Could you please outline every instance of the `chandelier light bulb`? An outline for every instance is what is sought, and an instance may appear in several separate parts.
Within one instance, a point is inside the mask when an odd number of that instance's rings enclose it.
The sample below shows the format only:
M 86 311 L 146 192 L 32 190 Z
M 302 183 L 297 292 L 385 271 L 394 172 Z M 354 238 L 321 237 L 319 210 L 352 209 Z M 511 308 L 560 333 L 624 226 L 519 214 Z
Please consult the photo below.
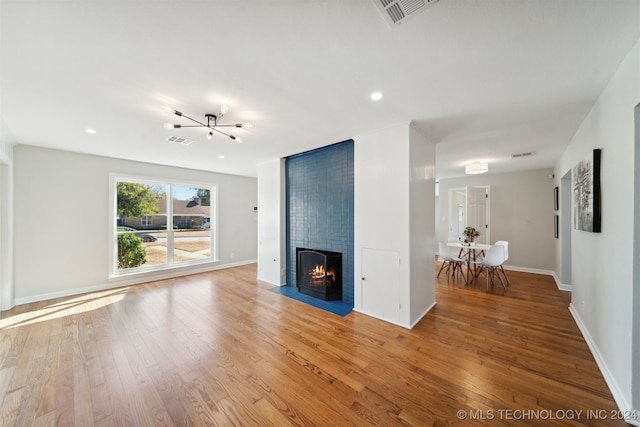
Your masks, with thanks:
M 169 112 L 179 116 L 182 116 L 182 113 L 179 111 L 175 109 L 170 106 L 165 106 L 164 109 Z
M 170 123 L 164 123 L 164 128 L 167 129 L 173 129 L 174 127 L 174 125 Z
M 209 139 L 212 139 L 213 137 L 213 132 L 211 131 L 209 132 L 208 132 L 206 136 L 208 140 Z
M 223 104 L 222 106 L 221 104 L 220 113 L 222 115 L 228 113 L 229 109 L 229 107 L 227 105 Z
M 246 123 L 244 123 L 240 126 L 243 128 L 251 128 L 253 126 L 252 123 L 248 122 Z

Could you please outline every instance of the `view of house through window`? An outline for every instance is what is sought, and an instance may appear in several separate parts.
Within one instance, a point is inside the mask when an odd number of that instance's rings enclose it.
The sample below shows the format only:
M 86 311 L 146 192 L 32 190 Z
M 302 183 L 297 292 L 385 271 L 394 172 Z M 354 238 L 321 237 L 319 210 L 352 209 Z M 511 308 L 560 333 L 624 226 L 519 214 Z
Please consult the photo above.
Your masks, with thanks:
M 212 220 L 215 187 L 192 186 L 187 184 L 178 185 L 158 182 L 127 180 L 116 180 L 115 219 L 117 246 L 114 263 L 118 272 L 131 271 L 131 269 L 160 269 L 170 266 L 193 263 L 215 259 Z

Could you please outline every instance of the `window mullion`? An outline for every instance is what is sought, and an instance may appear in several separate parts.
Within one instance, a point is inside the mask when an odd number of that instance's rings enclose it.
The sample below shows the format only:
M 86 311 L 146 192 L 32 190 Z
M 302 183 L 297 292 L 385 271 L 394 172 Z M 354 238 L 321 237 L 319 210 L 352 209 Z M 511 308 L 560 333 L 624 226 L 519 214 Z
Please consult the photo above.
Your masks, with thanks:
M 167 227 L 166 225 L 167 233 L 167 264 L 172 265 L 174 261 L 174 226 L 173 197 L 173 184 L 169 184 L 168 193 L 166 210 L 167 214 Z

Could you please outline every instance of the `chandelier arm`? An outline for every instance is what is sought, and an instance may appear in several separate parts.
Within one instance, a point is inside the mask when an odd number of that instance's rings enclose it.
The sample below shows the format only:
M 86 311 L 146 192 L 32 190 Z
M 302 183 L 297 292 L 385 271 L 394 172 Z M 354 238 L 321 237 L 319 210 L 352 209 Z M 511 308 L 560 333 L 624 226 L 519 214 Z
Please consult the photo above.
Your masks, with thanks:
M 224 135 L 233 139 L 236 139 L 233 135 L 226 133 L 220 130 L 215 127 L 213 127 L 205 125 L 182 125 L 179 127 L 184 128 L 197 128 L 202 127 L 210 129 L 212 131 L 214 131 Z
M 219 130 L 215 128 L 210 127 L 208 128 L 212 130 L 213 131 L 215 131 L 228 137 L 233 138 L 234 138 L 233 136 L 229 134 Z
M 199 124 L 200 126 L 205 127 L 209 127 L 208 125 L 201 122 L 197 120 L 183 114 L 182 113 L 182 117 L 184 117 L 191 121 Z M 195 126 L 189 126 L 192 127 L 197 127 Z M 186 127 L 188 126 L 184 126 L 182 127 Z

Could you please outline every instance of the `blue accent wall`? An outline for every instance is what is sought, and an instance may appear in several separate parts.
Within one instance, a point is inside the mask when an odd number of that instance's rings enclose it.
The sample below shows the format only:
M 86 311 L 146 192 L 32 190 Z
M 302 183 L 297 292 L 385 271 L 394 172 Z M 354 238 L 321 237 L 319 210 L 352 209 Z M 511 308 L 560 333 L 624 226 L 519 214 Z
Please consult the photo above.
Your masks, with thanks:
M 354 293 L 354 140 L 348 140 L 343 142 L 292 156 L 286 159 L 285 168 L 286 173 L 287 281 L 289 285 L 296 286 L 296 247 L 324 250 L 342 253 L 343 271 L 343 302 L 353 307 Z

